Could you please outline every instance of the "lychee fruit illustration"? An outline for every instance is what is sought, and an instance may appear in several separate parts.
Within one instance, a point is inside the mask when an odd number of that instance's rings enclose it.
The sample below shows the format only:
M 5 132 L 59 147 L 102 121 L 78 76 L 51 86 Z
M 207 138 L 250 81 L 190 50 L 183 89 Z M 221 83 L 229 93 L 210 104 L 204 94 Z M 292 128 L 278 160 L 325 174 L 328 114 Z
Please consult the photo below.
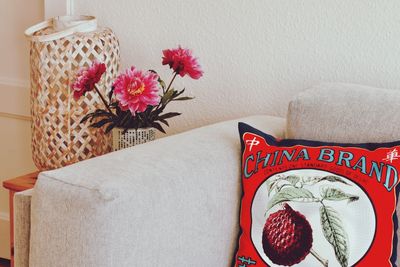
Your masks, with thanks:
M 286 266 L 291 266 L 300 262 L 309 254 L 312 247 L 313 238 L 311 225 L 301 213 L 292 209 L 286 202 L 284 208 L 274 213 L 270 214 L 266 221 L 265 225 L 263 229 L 262 242 L 264 252 L 273 263 Z

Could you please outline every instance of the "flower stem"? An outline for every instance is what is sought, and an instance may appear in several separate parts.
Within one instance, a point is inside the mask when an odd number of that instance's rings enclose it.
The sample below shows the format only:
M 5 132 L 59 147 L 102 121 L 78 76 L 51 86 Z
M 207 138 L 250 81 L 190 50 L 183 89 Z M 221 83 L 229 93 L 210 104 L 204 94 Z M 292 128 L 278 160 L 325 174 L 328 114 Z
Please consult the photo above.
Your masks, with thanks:
M 168 86 L 166 90 L 167 93 L 170 88 L 173 82 L 178 74 L 178 73 L 175 72 L 175 73 Z
M 113 113 L 105 99 L 97 87 L 97 85 L 94 85 L 94 88 L 97 93 L 100 97 L 105 106 L 110 113 L 114 116 L 115 116 L 114 113 Z
M 311 248 L 310 252 L 324 267 L 328 267 L 328 260 L 326 260 L 323 258 L 318 254 Z

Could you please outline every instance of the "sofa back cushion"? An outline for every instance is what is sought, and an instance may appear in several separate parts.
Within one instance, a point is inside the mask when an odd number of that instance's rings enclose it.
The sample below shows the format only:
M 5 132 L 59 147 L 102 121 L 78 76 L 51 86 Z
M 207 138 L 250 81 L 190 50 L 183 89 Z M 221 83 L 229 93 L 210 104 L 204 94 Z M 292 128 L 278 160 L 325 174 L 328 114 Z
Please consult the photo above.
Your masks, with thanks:
M 300 94 L 290 102 L 287 117 L 287 138 L 304 139 L 319 141 L 339 142 L 343 143 L 348 142 L 384 142 L 400 140 L 400 116 L 398 112 L 400 111 L 400 92 L 396 90 L 392 90 L 376 88 L 352 84 L 332 83 L 318 85 Z

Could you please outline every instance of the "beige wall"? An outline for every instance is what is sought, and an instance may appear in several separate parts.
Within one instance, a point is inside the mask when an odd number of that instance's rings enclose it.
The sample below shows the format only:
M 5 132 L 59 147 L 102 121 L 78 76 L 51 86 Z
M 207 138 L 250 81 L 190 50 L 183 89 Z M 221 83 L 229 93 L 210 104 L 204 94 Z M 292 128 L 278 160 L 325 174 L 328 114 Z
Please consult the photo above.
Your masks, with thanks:
M 30 142 L 30 121 L 23 119 L 29 116 L 29 50 L 28 43 L 22 32 L 29 26 L 42 20 L 44 16 L 44 5 L 43 0 L 12 0 L 14 1 L 0 0 L 0 34 L 1 38 L 0 53 L 0 137 L 0 182 L 6 179 L 21 175 L 34 170 L 35 168 L 31 159 Z M 9 239 L 8 218 L 9 214 L 8 205 L 8 192 L 1 187 L 0 192 L 0 257 L 5 258 L 9 258 L 9 249 L 8 245 Z M 22 116 L 22 119 L 17 119 L 14 115 Z

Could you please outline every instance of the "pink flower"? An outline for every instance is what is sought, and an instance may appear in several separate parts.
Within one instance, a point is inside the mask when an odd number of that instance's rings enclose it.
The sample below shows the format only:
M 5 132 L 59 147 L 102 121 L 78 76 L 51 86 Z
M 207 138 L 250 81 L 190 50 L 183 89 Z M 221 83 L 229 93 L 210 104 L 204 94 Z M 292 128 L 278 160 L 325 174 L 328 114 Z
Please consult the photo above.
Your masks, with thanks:
M 82 68 L 80 69 L 78 73 L 75 81 L 72 85 L 72 89 L 74 90 L 74 99 L 78 99 L 87 92 L 93 90 L 95 86 L 96 82 L 97 84 L 106 70 L 106 67 L 104 63 L 94 62 L 93 63 L 90 67 Z
M 131 68 L 126 70 L 126 72 L 118 76 L 114 82 L 114 94 L 116 98 L 119 103 L 119 107 L 124 111 L 129 109 L 134 117 L 136 112 L 144 112 L 149 105 L 154 106 L 159 104 L 160 98 L 158 94 L 159 89 L 158 86 L 158 75 L 152 72 L 145 72 L 138 70 L 132 66 Z
M 188 49 L 184 49 L 179 46 L 177 49 L 171 49 L 163 50 L 163 54 L 162 63 L 164 65 L 169 65 L 173 69 L 175 73 L 179 74 L 182 77 L 188 74 L 191 78 L 195 79 L 199 79 L 203 74 L 203 72 L 195 57 L 192 56 L 192 52 Z

